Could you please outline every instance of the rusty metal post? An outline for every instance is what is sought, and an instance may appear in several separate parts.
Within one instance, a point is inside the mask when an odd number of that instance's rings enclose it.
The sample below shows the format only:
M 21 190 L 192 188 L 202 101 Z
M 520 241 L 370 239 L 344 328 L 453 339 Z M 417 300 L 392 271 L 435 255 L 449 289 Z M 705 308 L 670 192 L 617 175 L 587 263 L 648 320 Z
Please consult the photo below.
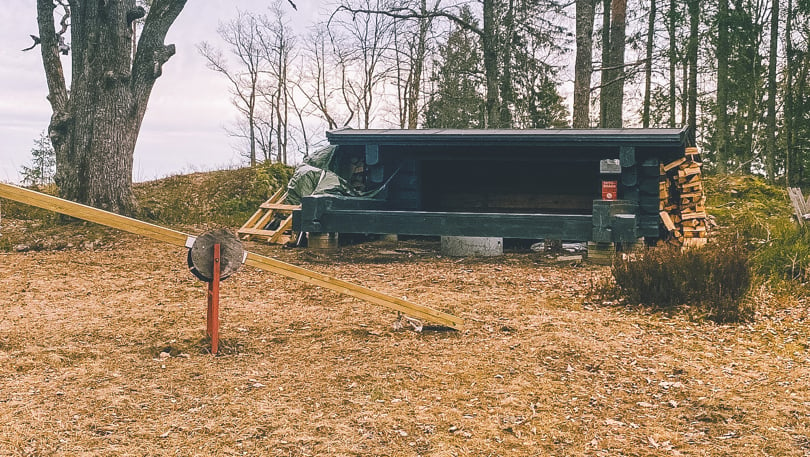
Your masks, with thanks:
M 213 245 L 213 270 L 212 277 L 209 283 L 208 292 L 207 327 L 207 334 L 211 339 L 211 354 L 216 355 L 218 351 L 219 335 L 219 295 L 220 269 L 220 251 L 221 245 L 218 243 Z

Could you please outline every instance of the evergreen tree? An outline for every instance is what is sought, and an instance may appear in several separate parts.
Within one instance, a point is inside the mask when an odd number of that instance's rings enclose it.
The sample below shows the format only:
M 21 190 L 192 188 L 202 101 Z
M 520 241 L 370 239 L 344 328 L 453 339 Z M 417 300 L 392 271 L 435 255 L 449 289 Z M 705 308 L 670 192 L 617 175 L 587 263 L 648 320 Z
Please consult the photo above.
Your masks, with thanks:
M 471 32 L 455 25 L 445 45 L 441 46 L 439 65 L 431 78 L 436 90 L 430 95 L 424 115 L 424 126 L 428 128 L 483 128 L 485 124 L 485 111 L 484 80 L 482 64 L 483 59 L 478 37 Z M 462 18 L 471 23 L 476 23 L 469 9 L 462 10 Z
M 39 186 L 53 183 L 56 167 L 56 163 L 55 152 L 48 136 L 45 132 L 41 132 L 39 139 L 34 140 L 35 146 L 31 151 L 32 159 L 30 166 L 22 166 L 21 171 L 23 178 L 23 184 Z

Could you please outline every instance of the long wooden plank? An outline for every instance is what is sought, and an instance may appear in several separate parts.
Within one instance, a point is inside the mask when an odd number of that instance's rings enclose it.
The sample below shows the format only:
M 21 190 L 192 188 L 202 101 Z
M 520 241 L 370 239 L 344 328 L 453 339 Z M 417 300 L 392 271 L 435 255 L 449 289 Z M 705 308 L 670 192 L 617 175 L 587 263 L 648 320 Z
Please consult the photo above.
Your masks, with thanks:
M 252 266 L 277 273 L 309 284 L 326 288 L 341 293 L 368 301 L 375 304 L 399 311 L 412 316 L 438 323 L 460 330 L 463 326 L 463 320 L 454 316 L 375 291 L 355 284 L 296 266 L 271 258 L 248 252 L 246 264 Z
M 188 235 L 181 232 L 102 210 L 11 185 L 0 183 L 0 197 L 85 220 L 161 241 L 178 246 L 185 246 Z
M 422 319 L 457 329 L 463 328 L 463 319 L 433 309 L 385 294 L 320 273 L 315 272 L 268 257 L 248 252 L 246 263 L 252 266 L 357 298 Z M 40 193 L 8 184 L 0 183 L 0 197 L 74 217 L 165 242 L 177 246 L 185 246 L 190 235 L 174 230 Z

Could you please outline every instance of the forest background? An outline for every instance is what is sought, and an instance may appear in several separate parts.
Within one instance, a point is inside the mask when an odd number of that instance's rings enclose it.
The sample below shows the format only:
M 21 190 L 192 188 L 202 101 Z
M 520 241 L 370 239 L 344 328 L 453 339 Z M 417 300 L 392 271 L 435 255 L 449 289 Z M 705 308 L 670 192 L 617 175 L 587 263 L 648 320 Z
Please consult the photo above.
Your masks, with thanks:
M 176 25 L 185 32 L 194 18 L 215 17 L 218 28 L 201 31 L 205 38 L 194 41 L 195 49 L 179 48 L 177 59 L 194 55 L 196 64 L 166 69 L 163 76 L 182 70 L 181 80 L 194 81 L 204 72 L 220 81 L 217 91 L 206 90 L 190 101 L 188 92 L 153 98 L 139 142 L 147 144 L 161 132 L 148 129 L 151 117 L 171 117 L 171 107 L 208 100 L 207 115 L 216 118 L 235 153 L 219 150 L 222 158 L 209 164 L 279 162 L 294 164 L 323 142 L 323 131 L 346 126 L 356 128 L 537 128 L 562 127 L 690 127 L 710 170 L 764 174 L 772 181 L 801 186 L 810 179 L 810 96 L 808 92 L 810 25 L 810 3 L 806 0 L 727 0 L 678 2 L 670 0 L 580 0 L 569 2 L 550 0 L 487 0 L 470 2 L 353 0 L 328 6 L 285 2 L 238 2 L 212 11 L 209 4 L 185 6 Z M 154 86 L 182 86 L 160 79 Z M 201 34 L 175 34 L 176 41 Z M 142 148 L 135 156 L 155 154 Z M 204 159 L 188 166 L 206 167 Z

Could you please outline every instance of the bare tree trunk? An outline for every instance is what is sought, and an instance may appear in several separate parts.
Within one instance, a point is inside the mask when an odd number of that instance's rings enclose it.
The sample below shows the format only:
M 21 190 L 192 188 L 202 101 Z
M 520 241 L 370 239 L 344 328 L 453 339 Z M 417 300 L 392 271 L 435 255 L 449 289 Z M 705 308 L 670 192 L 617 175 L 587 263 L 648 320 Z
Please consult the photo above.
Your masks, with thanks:
M 599 126 L 605 128 L 607 123 L 606 119 L 608 98 L 605 89 L 610 82 L 610 73 L 608 69 L 610 66 L 610 42 L 611 38 L 610 34 L 611 22 L 611 0 L 602 0 L 603 11 L 602 12 L 602 29 L 601 34 L 602 38 L 600 82 L 600 119 Z
M 729 45 L 729 34 L 728 23 L 729 7 L 728 0 L 719 0 L 718 9 L 718 31 L 716 55 L 717 61 L 717 85 L 716 108 L 715 138 L 716 152 L 716 168 L 719 173 L 725 173 L 729 156 L 727 141 L 729 131 L 728 118 L 728 88 Z
M 163 45 L 166 33 L 185 5 L 185 0 L 155 0 L 146 19 L 134 59 L 132 59 L 132 22 L 145 16 L 146 11 L 132 0 L 109 0 L 103 4 L 70 1 L 72 61 L 71 89 L 68 94 L 59 55 L 59 36 L 56 32 L 53 18 L 54 4 L 52 0 L 37 0 L 37 19 L 41 41 L 41 51 L 53 114 L 49 128 L 49 135 L 56 152 L 57 166 L 56 182 L 65 198 L 123 214 L 131 213 L 135 206 L 131 185 L 134 148 L 152 88 L 162 71 L 162 66 L 175 52 L 174 45 Z
M 768 96 L 766 122 L 766 139 L 765 156 L 767 177 L 770 181 L 774 181 L 777 173 L 776 156 L 776 106 L 777 84 L 777 54 L 779 34 L 779 0 L 772 0 L 771 13 L 771 19 L 770 42 L 767 85 L 768 85 Z
M 309 61 L 314 68 L 310 76 L 314 90 L 301 90 L 305 97 L 315 106 L 330 130 L 338 128 L 338 123 L 334 118 L 330 110 L 329 101 L 332 92 L 328 86 L 330 79 L 327 75 L 326 31 L 322 29 L 316 29 L 312 34 L 309 43 Z
M 687 126 L 689 109 L 688 108 L 688 101 L 689 99 L 688 94 L 691 92 L 690 85 L 689 71 L 690 67 L 688 57 L 684 58 L 682 57 L 682 64 L 681 68 L 682 74 L 682 86 L 680 102 L 681 102 L 681 126 Z
M 610 37 L 608 51 L 609 61 L 608 59 L 607 84 L 602 86 L 602 96 L 604 100 L 603 127 L 610 128 L 621 128 L 623 123 L 623 103 L 625 71 L 624 66 L 626 18 L 626 0 L 611 0 Z
M 688 125 L 693 145 L 696 139 L 697 131 L 697 81 L 698 47 L 698 43 L 700 4 L 700 0 L 689 0 L 688 4 L 690 23 L 690 34 L 688 44 L 687 60 L 689 65 L 689 80 L 687 97 L 688 99 Z
M 787 6 L 785 32 L 786 39 L 785 86 L 785 104 L 784 109 L 785 127 L 784 125 L 785 137 L 786 157 L 785 161 L 786 185 L 790 186 L 798 182 L 798 176 L 796 172 L 796 165 L 797 161 L 793 151 L 794 125 L 793 71 L 794 71 L 793 57 L 794 58 L 792 34 L 793 10 L 793 4 L 792 0 L 788 0 Z
M 398 120 L 400 129 L 406 128 L 409 115 L 409 102 L 410 80 L 412 76 L 411 68 L 406 69 L 402 54 L 399 50 L 405 45 L 401 42 L 399 23 L 395 23 L 393 29 L 394 59 L 395 67 L 398 113 Z M 403 74 L 407 74 L 406 75 L 403 81 Z M 412 45 L 410 51 L 413 52 Z
M 507 9 L 503 23 L 503 39 L 501 56 L 502 68 L 500 82 L 500 119 L 499 123 L 501 128 L 508 128 L 512 126 L 512 108 L 514 104 L 514 95 L 512 77 L 512 50 L 515 45 L 514 40 L 515 36 L 514 9 L 514 0 L 508 0 Z
M 593 52 L 593 29 L 595 17 L 595 0 L 576 0 L 576 50 L 573 111 L 573 128 L 588 128 L 590 124 L 590 89 L 593 70 L 592 56 Z
M 419 102 L 421 95 L 421 82 L 422 82 L 427 45 L 427 36 L 433 18 L 427 16 L 427 7 L 426 0 L 422 0 L 420 6 L 423 17 L 419 18 L 418 29 L 418 34 L 415 47 L 415 54 L 412 65 L 410 85 L 408 101 L 408 119 L 407 126 L 410 130 L 418 127 L 419 106 Z
M 642 118 L 642 126 L 647 129 L 650 125 L 651 82 L 652 76 L 652 62 L 655 38 L 656 1 L 657 0 L 651 0 L 648 23 L 648 33 L 646 47 L 645 76 L 645 83 L 643 107 Z
M 668 20 L 669 44 L 669 51 L 668 55 L 669 61 L 669 127 L 674 128 L 676 125 L 676 116 L 677 84 L 676 80 L 677 60 L 676 21 L 676 6 L 677 4 L 675 0 L 670 0 Z
M 487 128 L 497 128 L 501 127 L 499 114 L 500 106 L 499 99 L 498 74 L 497 43 L 495 19 L 495 11 L 494 0 L 483 0 L 483 24 L 482 47 L 486 84 L 486 98 Z

